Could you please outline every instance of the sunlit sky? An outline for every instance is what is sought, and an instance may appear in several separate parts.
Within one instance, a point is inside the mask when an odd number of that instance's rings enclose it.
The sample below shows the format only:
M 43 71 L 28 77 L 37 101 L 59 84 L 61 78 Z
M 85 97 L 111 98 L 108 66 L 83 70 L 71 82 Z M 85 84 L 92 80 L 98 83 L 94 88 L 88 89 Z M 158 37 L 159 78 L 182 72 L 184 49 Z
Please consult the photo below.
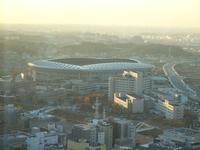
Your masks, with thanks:
M 200 27 L 200 0 L 0 0 L 0 23 L 17 24 L 80 24 L 103 25 L 111 25 L 134 26 L 145 26 L 168 27 L 168 26 L 175 27 Z

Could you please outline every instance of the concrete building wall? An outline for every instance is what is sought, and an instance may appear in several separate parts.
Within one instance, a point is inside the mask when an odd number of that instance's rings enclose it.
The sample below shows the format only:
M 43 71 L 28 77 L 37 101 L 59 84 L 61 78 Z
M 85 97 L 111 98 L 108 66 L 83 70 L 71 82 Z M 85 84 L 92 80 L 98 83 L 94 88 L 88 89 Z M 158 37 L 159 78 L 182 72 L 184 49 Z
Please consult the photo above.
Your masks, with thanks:
M 96 149 L 101 150 L 107 150 L 106 147 L 106 145 L 103 145 L 91 146 L 87 143 L 85 141 L 79 142 L 74 141 L 70 140 L 68 140 L 68 144 L 67 149 L 70 150 L 98 150 Z
M 118 94 L 115 93 L 114 96 L 114 103 L 115 103 L 126 110 L 131 113 L 142 113 L 144 110 L 144 100 L 143 98 L 139 98 L 126 94 L 124 95 L 123 93 L 122 95 Z
M 113 140 L 113 128 L 112 124 L 105 122 L 100 122 L 98 125 L 99 130 L 103 132 L 104 132 L 104 144 L 106 145 L 106 149 L 108 150 L 112 149 L 112 145 L 113 141 L 112 138 Z
M 175 104 L 175 105 L 171 103 L 169 102 L 171 101 L 165 100 L 158 100 L 158 102 L 156 104 L 156 109 L 162 112 L 163 112 L 163 113 L 167 119 L 183 119 L 184 113 L 184 109 L 183 105 L 179 104 Z
M 113 121 L 113 146 L 120 145 L 124 145 L 125 143 L 126 147 L 128 145 L 134 146 L 135 144 L 135 139 L 136 129 L 132 122 L 129 120 L 122 119 L 118 118 L 115 118 Z
M 142 113 L 144 110 L 144 99 L 134 99 L 132 103 L 131 101 L 131 104 L 130 104 L 132 108 L 132 111 L 130 112 L 135 113 Z
M 71 138 L 76 141 L 76 140 L 81 139 L 86 139 L 91 146 L 92 144 L 92 146 L 97 144 L 97 130 L 95 126 L 94 125 L 86 124 L 87 125 L 83 124 L 78 124 L 74 126 L 72 130 Z
M 27 150 L 44 150 L 44 144 L 45 146 L 44 139 L 44 133 L 42 132 L 38 133 L 36 133 L 36 135 L 32 137 L 27 138 L 26 142 L 27 144 Z
M 144 76 L 143 72 L 136 71 L 138 72 L 130 71 L 124 71 L 123 75 L 119 77 L 110 77 L 108 83 L 108 98 L 111 102 L 112 101 L 114 97 L 114 93 L 126 93 L 131 94 L 142 95 L 143 92 L 147 92 L 148 93 L 152 88 L 151 76 Z

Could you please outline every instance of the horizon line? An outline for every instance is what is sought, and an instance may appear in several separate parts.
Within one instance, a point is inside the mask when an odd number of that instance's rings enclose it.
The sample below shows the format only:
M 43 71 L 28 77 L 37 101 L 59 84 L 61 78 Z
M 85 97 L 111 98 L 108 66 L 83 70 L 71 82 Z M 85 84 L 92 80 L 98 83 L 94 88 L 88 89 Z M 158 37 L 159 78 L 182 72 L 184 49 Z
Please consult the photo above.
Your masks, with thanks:
M 115 27 L 130 28 L 163 28 L 170 29 L 168 28 L 174 29 L 178 29 L 176 28 L 183 29 L 200 29 L 200 27 L 194 26 L 184 26 L 186 27 L 182 26 L 153 26 L 155 25 L 150 26 L 130 25 L 109 24 L 77 24 L 73 23 L 75 24 L 69 23 L 1 23 L 0 21 L 0 25 L 54 25 L 69 26 L 92 26 L 96 27 L 94 26 L 101 27 Z

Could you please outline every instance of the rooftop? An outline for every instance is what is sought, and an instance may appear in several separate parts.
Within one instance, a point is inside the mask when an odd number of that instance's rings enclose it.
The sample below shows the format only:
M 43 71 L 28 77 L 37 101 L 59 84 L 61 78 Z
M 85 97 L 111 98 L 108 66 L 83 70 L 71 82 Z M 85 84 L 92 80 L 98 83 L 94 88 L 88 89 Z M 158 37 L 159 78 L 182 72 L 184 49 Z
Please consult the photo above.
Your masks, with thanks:
M 98 58 L 67 58 L 65 59 L 55 59 L 50 61 L 52 61 L 61 63 L 70 64 L 79 65 L 79 66 L 83 65 L 96 64 L 104 63 L 119 62 L 127 62 L 136 63 L 137 61 L 130 59 L 112 58 L 114 59 Z
M 126 101 L 126 99 L 141 99 L 142 97 L 135 94 L 127 94 L 119 93 L 115 95 L 117 96 L 116 97 L 120 98 L 121 100 Z
M 88 71 L 101 71 L 120 70 L 134 69 L 143 70 L 149 70 L 153 68 L 153 65 L 141 63 L 138 63 L 135 61 L 127 59 L 93 59 L 89 58 L 85 59 L 81 58 L 79 59 L 83 61 L 83 63 L 80 63 L 78 58 L 75 59 L 69 58 L 69 61 L 67 58 L 63 63 L 62 61 L 46 60 L 38 60 L 27 64 L 31 67 L 47 69 L 66 70 Z M 77 62 L 75 61 L 76 59 L 77 61 Z M 70 60 L 72 59 L 73 61 Z M 91 59 L 91 63 L 90 61 Z M 87 62 L 84 62 L 85 61 Z
M 168 129 L 165 131 L 172 133 L 172 132 L 185 135 L 186 136 L 199 136 L 200 139 L 200 131 L 198 130 L 196 130 L 188 128 L 176 128 L 174 129 Z
M 95 127 L 93 126 L 95 125 L 89 124 L 75 124 L 74 127 L 76 127 L 80 128 L 84 130 L 89 130 Z
M 167 81 L 167 78 L 160 76 L 154 76 L 153 75 L 152 80 L 161 81 Z

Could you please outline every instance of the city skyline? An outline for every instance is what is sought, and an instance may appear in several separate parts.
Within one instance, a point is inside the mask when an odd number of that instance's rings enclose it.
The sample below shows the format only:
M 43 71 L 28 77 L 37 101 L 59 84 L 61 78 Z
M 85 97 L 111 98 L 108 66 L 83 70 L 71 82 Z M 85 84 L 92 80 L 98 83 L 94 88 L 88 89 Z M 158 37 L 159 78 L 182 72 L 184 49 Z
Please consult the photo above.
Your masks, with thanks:
M 63 0 L 0 0 L 0 150 L 125 150 L 156 150 L 200 150 L 200 13 L 200 0 Z

